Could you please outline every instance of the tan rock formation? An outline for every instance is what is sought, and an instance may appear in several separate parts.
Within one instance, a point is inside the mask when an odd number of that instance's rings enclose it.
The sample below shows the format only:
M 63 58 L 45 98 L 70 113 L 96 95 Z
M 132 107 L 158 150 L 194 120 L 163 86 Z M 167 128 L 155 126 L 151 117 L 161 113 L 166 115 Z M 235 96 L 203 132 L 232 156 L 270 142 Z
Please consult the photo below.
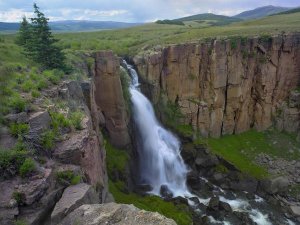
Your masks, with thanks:
M 129 144 L 130 140 L 127 127 L 128 123 L 128 116 L 126 110 L 119 73 L 120 69 L 120 65 L 119 60 L 111 51 L 101 51 L 96 54 L 96 60 L 94 81 L 95 87 L 94 94 L 96 103 L 100 110 L 103 114 L 105 118 L 105 126 L 109 133 L 112 144 L 118 147 L 123 147 Z
M 263 130 L 271 126 L 277 109 L 287 98 L 291 90 L 297 87 L 300 76 L 300 35 L 277 36 L 272 37 L 270 41 L 263 41 L 258 38 L 253 38 L 246 41 L 236 40 L 216 40 L 206 44 L 189 44 L 173 45 L 156 52 L 147 52 L 135 57 L 134 61 L 140 75 L 146 84 L 148 95 L 155 104 L 160 98 L 165 96 L 173 102 L 177 102 L 184 117 L 182 122 L 191 125 L 200 131 L 202 135 L 216 137 L 226 134 L 240 133 L 253 127 L 259 130 Z M 295 111 L 289 111 L 288 114 L 294 117 Z

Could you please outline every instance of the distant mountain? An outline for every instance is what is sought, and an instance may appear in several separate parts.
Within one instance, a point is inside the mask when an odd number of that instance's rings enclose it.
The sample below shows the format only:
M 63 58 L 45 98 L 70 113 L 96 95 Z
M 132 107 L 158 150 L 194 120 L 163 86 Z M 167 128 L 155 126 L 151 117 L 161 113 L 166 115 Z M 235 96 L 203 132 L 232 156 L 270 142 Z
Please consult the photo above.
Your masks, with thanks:
M 270 6 L 266 6 L 253 9 L 254 10 L 245 11 L 239 14 L 234 16 L 234 18 L 237 18 L 245 20 L 252 19 L 256 19 L 261 18 L 266 16 L 283 12 L 291 9 L 292 8 L 285 7 L 281 7 L 269 5 Z
M 18 23 L 12 23 L 0 22 L 0 31 L 14 31 L 19 29 L 20 24 Z
M 276 15 L 289 14 L 296 13 L 300 12 L 300 7 L 298 7 L 296 8 L 290 9 L 290 10 L 278 13 L 272 15 Z
M 210 13 L 202 13 L 204 14 L 199 14 L 190 16 L 177 19 L 173 20 L 176 21 L 180 21 L 184 22 L 191 21 L 211 21 L 211 25 L 225 25 L 234 22 L 238 22 L 242 19 L 230 17 L 222 15 L 218 15 Z
M 100 30 L 107 29 L 111 29 L 126 28 L 140 25 L 143 23 L 127 23 L 123 22 L 105 21 L 94 21 L 72 20 L 66 20 L 64 21 L 59 21 L 49 22 L 49 24 L 52 30 L 58 32 L 66 32 L 87 31 Z M 2 31 L 13 32 L 18 30 L 20 25 L 19 23 L 12 23 L 0 22 L 0 32 Z

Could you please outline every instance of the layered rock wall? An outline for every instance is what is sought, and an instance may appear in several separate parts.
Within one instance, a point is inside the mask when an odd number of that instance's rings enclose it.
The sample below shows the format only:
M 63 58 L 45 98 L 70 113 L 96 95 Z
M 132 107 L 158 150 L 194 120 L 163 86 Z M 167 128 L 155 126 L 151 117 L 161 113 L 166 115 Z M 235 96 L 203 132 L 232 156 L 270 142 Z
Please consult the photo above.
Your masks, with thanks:
M 204 136 L 220 137 L 222 135 L 240 133 L 253 128 L 260 130 L 266 129 L 272 125 L 279 109 L 287 99 L 291 91 L 297 88 L 300 76 L 300 34 L 292 34 L 294 35 L 277 36 L 266 38 L 237 39 L 225 40 L 214 40 L 209 43 L 196 44 L 196 43 L 173 45 L 154 52 L 145 52 L 135 57 L 134 62 L 141 77 L 144 82 L 144 90 L 153 103 L 158 103 L 161 98 L 166 98 L 173 103 L 178 105 L 183 116 L 181 123 L 190 124 Z M 298 117 L 300 111 L 297 109 L 292 112 L 294 117 Z
M 100 110 L 103 114 L 105 118 L 105 126 L 108 131 L 110 137 L 111 143 L 118 147 L 124 147 L 130 143 L 130 139 L 127 126 L 129 121 L 129 115 L 127 114 L 125 102 L 123 95 L 122 87 L 120 77 L 120 66 L 119 59 L 110 51 L 100 51 L 95 56 L 96 63 L 95 64 L 95 72 L 94 79 L 95 89 L 94 91 L 95 101 Z

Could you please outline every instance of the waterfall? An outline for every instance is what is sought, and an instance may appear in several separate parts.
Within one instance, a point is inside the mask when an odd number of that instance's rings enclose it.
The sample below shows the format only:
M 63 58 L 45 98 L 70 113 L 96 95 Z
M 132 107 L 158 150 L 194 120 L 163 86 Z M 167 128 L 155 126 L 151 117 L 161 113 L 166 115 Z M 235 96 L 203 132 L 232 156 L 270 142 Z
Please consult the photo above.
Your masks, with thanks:
M 180 142 L 176 136 L 162 126 L 158 121 L 155 115 L 151 102 L 143 95 L 139 89 L 138 75 L 134 69 L 124 61 L 131 76 L 131 82 L 130 89 L 133 115 L 135 124 L 139 133 L 140 143 L 138 149 L 140 164 L 140 174 L 144 183 L 151 185 L 153 194 L 160 195 L 160 190 L 162 186 L 171 191 L 174 197 L 179 196 L 189 196 L 191 195 L 188 190 L 186 184 L 186 175 L 188 171 L 180 154 Z
M 204 205 L 208 205 L 210 198 L 204 199 L 189 192 L 186 183 L 186 177 L 188 170 L 180 154 L 180 142 L 176 136 L 162 126 L 156 118 L 151 102 L 142 94 L 139 88 L 139 82 L 137 73 L 132 66 L 123 61 L 131 77 L 130 91 L 131 95 L 133 119 L 137 130 L 139 141 L 137 148 L 139 156 L 140 173 L 143 183 L 151 185 L 153 189 L 150 193 L 161 196 L 161 187 L 166 188 L 172 193 L 173 197 L 181 196 L 186 198 L 195 197 Z M 234 211 L 247 213 L 252 221 L 259 225 L 272 225 L 269 219 L 269 214 L 273 214 L 272 210 L 266 209 L 267 203 L 261 198 L 255 197 L 255 200 L 244 199 L 237 197 L 233 199 L 228 199 L 223 196 L 226 192 L 219 187 L 216 188 L 222 192 L 219 195 L 221 201 L 228 203 Z M 276 217 L 280 224 L 294 225 L 296 223 L 280 215 Z M 219 221 L 211 216 L 207 216 L 211 224 L 222 224 L 226 225 L 231 223 L 227 221 Z M 264 212 L 261 212 L 258 207 L 264 208 Z M 192 201 L 188 202 L 193 206 Z

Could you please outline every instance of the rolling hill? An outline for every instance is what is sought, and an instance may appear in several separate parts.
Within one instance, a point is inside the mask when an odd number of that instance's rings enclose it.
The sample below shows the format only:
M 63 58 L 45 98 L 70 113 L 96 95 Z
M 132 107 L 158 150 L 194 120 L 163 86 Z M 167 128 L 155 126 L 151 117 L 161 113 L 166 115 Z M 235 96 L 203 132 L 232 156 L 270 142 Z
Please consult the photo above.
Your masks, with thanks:
M 180 21 L 184 22 L 191 21 L 210 21 L 211 25 L 225 25 L 229 24 L 233 22 L 238 22 L 242 20 L 240 19 L 222 15 L 218 15 L 210 13 L 202 13 L 204 14 L 199 14 L 186 17 L 176 19 L 173 21 Z
M 234 18 L 237 18 L 245 20 L 262 18 L 263 17 L 270 15 L 279 13 L 290 10 L 291 8 L 275 6 L 269 5 L 270 6 L 265 6 L 254 9 L 253 10 L 245 11 L 239 14 L 234 16 Z
M 141 23 L 127 23 L 123 22 L 105 21 L 94 21 L 74 20 L 64 20 L 66 21 L 61 21 L 49 22 L 49 24 L 52 30 L 58 32 L 68 32 L 85 31 L 89 31 L 104 30 L 123 28 L 127 28 L 139 25 L 141 25 Z M 0 32 L 16 32 L 19 28 L 20 24 L 18 23 L 10 23 L 0 22 Z

